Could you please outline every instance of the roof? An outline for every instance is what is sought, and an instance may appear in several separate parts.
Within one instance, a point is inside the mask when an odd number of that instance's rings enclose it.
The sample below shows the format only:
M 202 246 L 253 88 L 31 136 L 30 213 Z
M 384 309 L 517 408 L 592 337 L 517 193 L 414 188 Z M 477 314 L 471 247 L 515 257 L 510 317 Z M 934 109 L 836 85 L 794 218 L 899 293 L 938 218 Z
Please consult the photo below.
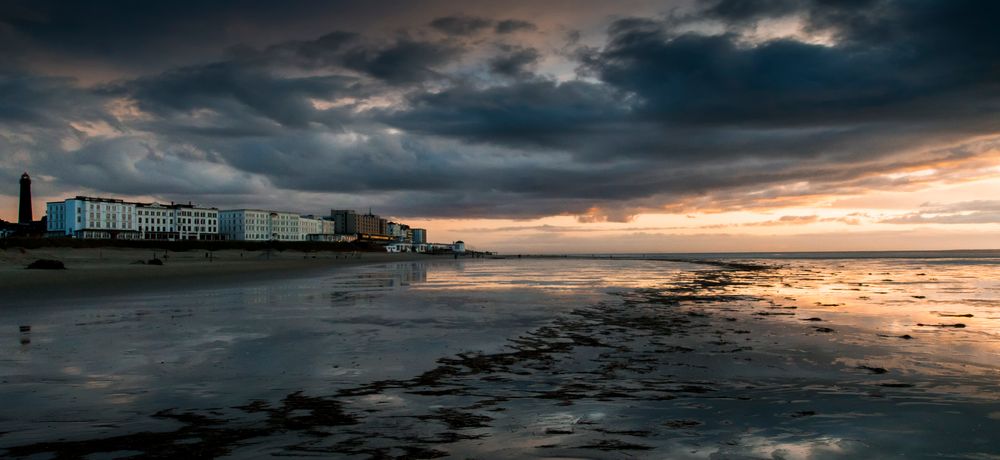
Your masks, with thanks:
M 220 213 L 227 212 L 258 212 L 272 214 L 272 213 L 285 214 L 293 214 L 297 216 L 300 215 L 296 212 L 284 211 L 279 211 L 259 209 L 247 208 L 242 208 L 240 209 L 236 209 L 220 210 Z

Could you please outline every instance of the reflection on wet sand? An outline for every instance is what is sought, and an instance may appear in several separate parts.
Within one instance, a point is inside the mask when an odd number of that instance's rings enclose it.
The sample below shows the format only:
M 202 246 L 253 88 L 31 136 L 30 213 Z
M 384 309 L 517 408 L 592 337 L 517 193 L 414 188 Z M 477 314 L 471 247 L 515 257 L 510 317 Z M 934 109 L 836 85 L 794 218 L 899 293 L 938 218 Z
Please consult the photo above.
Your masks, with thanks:
M 1000 266 L 994 261 L 880 260 L 795 260 L 705 265 L 643 261 L 511 261 L 370 267 L 287 285 L 208 295 L 215 303 L 181 299 L 149 306 L 144 315 L 119 310 L 100 313 L 111 322 L 83 325 L 149 335 L 174 321 L 202 321 L 203 328 L 174 327 L 167 335 L 187 342 L 171 348 L 185 373 L 179 379 L 139 365 L 101 375 L 89 354 L 70 356 L 64 363 L 93 385 L 75 391 L 60 383 L 40 383 L 56 356 L 41 354 L 41 368 L 27 365 L 35 356 L 3 365 L 5 401 L 16 395 L 32 399 L 29 389 L 52 387 L 49 392 L 133 396 L 121 402 L 140 414 L 90 416 L 89 420 L 51 424 L 35 411 L 22 420 L 4 419 L 0 443 L 11 457 L 51 453 L 63 459 L 110 452 L 119 456 L 212 457 L 351 455 L 362 458 L 507 457 L 789 458 L 928 457 L 992 458 L 1000 451 L 999 308 Z M 130 351 L 146 360 L 158 357 L 152 340 Z M 200 384 L 208 387 L 168 391 L 165 387 Z M 81 404 L 64 399 L 59 404 L 78 408 Z M 227 372 L 203 372 L 221 364 Z M 113 398 L 89 406 L 107 408 Z

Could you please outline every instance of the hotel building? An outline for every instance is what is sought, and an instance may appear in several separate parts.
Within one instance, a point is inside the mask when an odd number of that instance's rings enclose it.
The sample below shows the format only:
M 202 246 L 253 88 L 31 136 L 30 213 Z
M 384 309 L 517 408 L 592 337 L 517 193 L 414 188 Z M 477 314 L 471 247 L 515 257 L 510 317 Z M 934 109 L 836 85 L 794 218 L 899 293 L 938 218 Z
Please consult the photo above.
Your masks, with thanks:
M 335 224 L 335 232 L 338 234 L 357 234 L 376 235 L 383 236 L 387 235 L 387 227 L 388 221 L 377 215 L 369 214 L 359 214 L 353 210 L 331 210 L 331 218 Z
M 46 229 L 49 236 L 94 239 L 191 240 L 284 241 L 311 241 L 340 242 L 361 241 L 383 245 L 391 252 L 413 251 L 418 252 L 452 249 L 456 252 L 464 252 L 464 244 L 457 242 L 447 248 L 443 245 L 428 244 L 426 230 L 387 220 L 373 214 L 359 214 L 352 210 L 332 210 L 330 216 L 326 217 L 257 209 L 221 210 L 187 204 L 134 203 L 112 198 L 78 196 L 73 198 L 47 203 Z
M 427 233 L 425 229 L 419 228 L 411 229 L 412 233 L 411 240 L 413 244 L 427 244 Z
M 191 204 L 173 204 L 167 205 L 156 203 L 137 203 L 138 229 L 142 239 L 157 240 L 216 240 L 220 239 L 218 228 L 218 209 L 197 207 Z
M 50 202 L 46 203 L 47 217 L 47 232 L 51 235 L 98 239 L 139 239 L 138 222 L 136 204 L 117 199 L 78 196 L 59 202 Z
M 136 239 L 159 240 L 218 239 L 218 210 L 213 208 L 201 208 L 190 204 L 186 205 L 150 203 L 132 203 L 117 199 L 79 196 L 59 202 L 47 202 L 47 231 L 50 235 L 94 239 Z
M 175 206 L 175 219 L 180 239 L 197 240 L 203 240 L 222 239 L 219 229 L 219 210 L 216 208 L 207 208 L 194 206 L 189 203 L 188 205 L 179 204 Z
M 300 215 L 293 213 L 253 209 L 219 210 L 219 232 L 227 239 L 249 241 L 303 241 L 300 231 Z

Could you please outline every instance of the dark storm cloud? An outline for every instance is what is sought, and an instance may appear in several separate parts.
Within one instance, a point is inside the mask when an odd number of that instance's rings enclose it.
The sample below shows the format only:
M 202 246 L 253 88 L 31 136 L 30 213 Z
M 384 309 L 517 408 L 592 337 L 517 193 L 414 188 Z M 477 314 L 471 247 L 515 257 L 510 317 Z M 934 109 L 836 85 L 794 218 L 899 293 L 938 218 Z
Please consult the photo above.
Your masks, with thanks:
M 5 126 L 19 126 L 33 129 L 66 127 L 71 120 L 78 118 L 111 120 L 103 110 L 96 106 L 102 99 L 98 96 L 74 87 L 70 79 L 61 77 L 41 77 L 17 73 L 0 73 L 0 113 L 0 122 Z
M 824 136 L 866 121 L 877 123 L 938 121 L 942 109 L 978 125 L 973 130 L 995 129 L 993 121 L 982 127 L 984 111 L 996 108 L 1000 49 L 983 44 L 1000 42 L 1000 32 L 983 20 L 961 20 L 964 16 L 947 3 L 924 6 L 929 10 L 919 14 L 905 8 L 888 9 L 891 15 L 880 20 L 883 28 L 895 28 L 896 42 L 865 42 L 881 34 L 866 35 L 855 29 L 869 29 L 846 23 L 841 30 L 851 41 L 841 46 L 824 46 L 783 39 L 748 47 L 736 35 L 671 34 L 665 23 L 646 19 L 624 19 L 612 23 L 606 47 L 584 53 L 581 69 L 635 99 L 629 122 L 655 122 L 667 127 L 691 125 L 725 128 L 735 125 L 791 128 L 834 127 L 816 135 Z M 939 14 L 956 17 L 950 28 L 938 26 L 929 32 L 923 19 Z M 418 110 L 409 116 L 428 115 L 426 124 L 433 125 L 433 115 L 418 112 L 428 108 L 428 100 L 418 95 Z M 461 107 L 447 106 L 447 100 L 439 98 L 441 112 L 458 117 Z M 486 106 L 497 92 L 495 88 L 484 88 L 480 97 Z M 461 105 L 474 108 L 476 95 L 465 93 Z M 996 6 L 967 4 L 969 10 L 1000 9 Z M 491 127 L 469 127 L 473 132 L 492 133 Z M 668 156 L 672 146 L 666 143 L 660 151 Z M 508 112 L 518 113 L 518 107 L 506 103 Z M 453 134 L 450 123 L 443 123 L 443 131 Z M 941 42 L 953 42 L 955 47 L 942 47 Z M 992 16 L 990 11 L 978 11 L 986 17 Z M 537 137 L 536 132 L 527 132 L 526 137 Z M 987 98 L 970 97 L 970 92 Z
M 578 214 L 583 221 L 626 221 L 644 209 L 745 209 L 830 193 L 905 186 L 907 181 L 878 174 L 943 162 L 958 164 L 978 158 L 992 147 L 969 142 L 998 132 L 1000 103 L 1000 33 L 992 23 L 1000 9 L 995 3 L 858 1 L 777 1 L 715 2 L 666 18 L 624 18 L 609 23 L 605 37 L 578 37 L 570 43 L 527 41 L 564 36 L 567 28 L 539 18 L 536 23 L 480 14 L 430 15 L 401 30 L 374 32 L 361 23 L 272 40 L 254 36 L 269 15 L 278 23 L 311 23 L 309 4 L 294 4 L 285 9 L 267 5 L 213 3 L 192 20 L 192 5 L 170 3 L 143 8 L 101 3 L 91 9 L 75 4 L 24 3 L 2 8 L 0 34 L 11 33 L 29 51 L 15 52 L 3 44 L 1 62 L 31 63 L 33 53 L 59 51 L 84 61 L 93 56 L 127 66 L 141 67 L 163 51 L 164 59 L 188 61 L 96 84 L 22 71 L 0 77 L 0 135 L 5 177 L 15 177 L 21 168 L 44 171 L 54 189 L 202 198 L 218 205 L 245 205 L 263 190 L 277 189 L 265 199 L 295 203 L 304 196 L 334 196 L 346 206 L 368 203 L 399 216 L 504 217 L 526 218 L 557 214 Z M 805 34 L 822 34 L 829 42 L 805 42 L 800 35 L 753 41 L 761 20 L 799 18 Z M 211 60 L 187 47 L 209 38 L 218 42 Z M 332 19 L 346 24 L 361 8 L 341 5 Z M 235 35 L 226 38 L 211 21 L 217 20 Z M 331 8 L 314 4 L 318 17 Z
M 435 68 L 452 60 L 461 53 L 461 49 L 452 45 L 406 40 L 400 40 L 392 46 L 377 50 L 357 49 L 345 56 L 345 65 L 350 68 L 364 72 L 381 79 L 395 83 L 409 83 L 435 77 L 439 75 Z
M 478 32 L 493 25 L 493 21 L 485 18 L 466 16 L 447 16 L 434 19 L 429 25 L 433 28 L 450 35 L 470 35 Z
M 900 155 L 910 150 L 971 136 L 995 134 L 1000 126 L 995 118 L 982 116 L 999 109 L 1000 49 L 988 44 L 1000 42 L 1000 29 L 991 26 L 986 18 L 998 16 L 997 5 L 963 2 L 928 2 L 917 5 L 869 1 L 872 10 L 855 11 L 842 5 L 819 2 L 774 2 L 739 11 L 724 1 L 709 10 L 705 16 L 746 21 L 797 14 L 806 18 L 809 30 L 830 30 L 840 41 L 824 46 L 784 37 L 748 46 L 741 35 L 674 34 L 669 22 L 641 18 L 623 19 L 611 24 L 606 46 L 581 52 L 581 72 L 597 78 L 599 83 L 555 83 L 526 76 L 520 81 L 493 87 L 458 86 L 433 94 L 413 94 L 410 108 L 385 119 L 389 123 L 406 130 L 463 139 L 468 142 L 563 151 L 582 161 L 637 158 L 673 181 L 650 181 L 641 193 L 596 179 L 608 196 L 628 200 L 660 194 L 682 194 L 685 188 L 699 193 L 807 179 L 817 185 L 813 192 L 832 191 L 822 183 L 847 184 L 879 170 L 890 171 L 909 161 Z M 956 154 L 941 152 L 940 160 Z
M 227 52 L 232 59 L 222 64 L 233 67 L 286 70 L 290 67 L 313 71 L 322 70 L 342 73 L 347 70 L 360 72 L 393 84 L 407 84 L 441 76 L 439 68 L 457 59 L 464 51 L 464 47 L 456 42 L 419 40 L 404 36 L 387 39 L 369 39 L 353 32 L 333 31 L 313 40 L 286 42 L 260 49 L 239 46 L 230 48 Z
M 537 26 L 530 22 L 522 20 L 512 19 L 508 19 L 497 22 L 495 29 L 496 33 L 501 34 L 508 34 L 520 31 L 524 31 L 537 30 Z
M 802 3 L 797 0 L 758 0 L 754 1 L 738 0 L 720 0 L 709 6 L 702 12 L 705 16 L 719 19 L 729 23 L 737 23 L 759 19 L 765 17 L 787 15 L 798 11 Z
M 489 62 L 490 70 L 497 74 L 512 77 L 518 77 L 529 76 L 536 66 L 541 56 L 539 52 L 533 48 L 519 48 L 511 49 L 505 46 L 504 53 L 492 58 Z
M 595 125 L 613 123 L 621 118 L 622 109 L 614 93 L 604 86 L 580 81 L 558 83 L 552 80 L 538 79 L 521 81 L 509 85 L 481 88 L 461 85 L 436 93 L 423 93 L 412 96 L 410 108 L 386 117 L 388 123 L 409 131 L 453 137 L 475 142 L 503 144 L 518 147 L 573 147 L 573 134 L 581 135 Z
M 343 76 L 329 76 L 286 78 L 278 78 L 259 69 L 248 68 L 230 63 L 220 63 L 168 72 L 155 77 L 144 78 L 131 82 L 121 89 L 137 100 L 141 109 L 166 117 L 201 109 L 211 109 L 221 114 L 234 115 L 248 113 L 274 121 L 286 127 L 300 128 L 312 121 L 317 121 L 317 111 L 309 102 L 309 98 L 329 98 L 351 92 L 355 79 Z M 237 117 L 242 124 L 252 122 L 245 117 Z
M 269 25 L 287 24 L 310 9 L 322 7 L 321 2 L 298 2 L 290 5 L 264 1 L 241 2 L 233 1 L 202 2 L 187 0 L 139 3 L 123 1 L 66 2 L 52 0 L 26 1 L 12 0 L 0 8 L 0 23 L 23 48 L 23 52 L 81 59 L 90 59 L 113 62 L 116 67 L 140 68 L 146 65 L 161 69 L 164 62 L 178 64 L 194 55 L 204 60 L 217 50 L 218 44 L 244 41 L 251 36 L 240 32 L 242 27 L 253 25 L 259 36 Z M 198 20 L 192 20 L 192 14 L 198 14 Z
M 747 48 L 736 35 L 673 35 L 665 24 L 641 20 L 622 20 L 612 25 L 608 46 L 588 58 L 587 68 L 608 83 L 641 96 L 645 115 L 675 122 L 765 122 L 788 123 L 793 120 L 825 122 L 868 117 L 880 119 L 937 116 L 941 97 L 948 96 L 949 110 L 958 110 L 968 102 L 967 93 L 973 89 L 995 96 L 995 84 L 1000 73 L 996 65 L 1000 52 L 993 44 L 1000 40 L 1000 34 L 988 18 L 1000 14 L 1000 5 L 993 3 L 961 2 L 927 2 L 919 4 L 871 1 L 872 11 L 837 2 L 774 2 L 750 3 L 755 12 L 751 17 L 784 16 L 793 8 L 805 18 L 808 29 L 830 29 L 839 42 L 832 46 L 816 45 L 783 38 Z M 913 106 L 923 103 L 923 111 L 913 112 Z M 716 7 L 733 2 L 720 2 Z

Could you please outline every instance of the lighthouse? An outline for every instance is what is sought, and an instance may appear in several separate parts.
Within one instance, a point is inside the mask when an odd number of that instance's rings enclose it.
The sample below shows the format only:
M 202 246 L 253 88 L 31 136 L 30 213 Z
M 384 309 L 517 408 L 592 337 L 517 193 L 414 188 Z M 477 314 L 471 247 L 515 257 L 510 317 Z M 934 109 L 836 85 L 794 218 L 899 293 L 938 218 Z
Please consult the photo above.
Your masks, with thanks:
M 31 182 L 30 177 L 25 171 L 20 178 L 20 196 L 18 222 L 20 224 L 31 224 L 33 220 L 32 212 L 31 193 Z

